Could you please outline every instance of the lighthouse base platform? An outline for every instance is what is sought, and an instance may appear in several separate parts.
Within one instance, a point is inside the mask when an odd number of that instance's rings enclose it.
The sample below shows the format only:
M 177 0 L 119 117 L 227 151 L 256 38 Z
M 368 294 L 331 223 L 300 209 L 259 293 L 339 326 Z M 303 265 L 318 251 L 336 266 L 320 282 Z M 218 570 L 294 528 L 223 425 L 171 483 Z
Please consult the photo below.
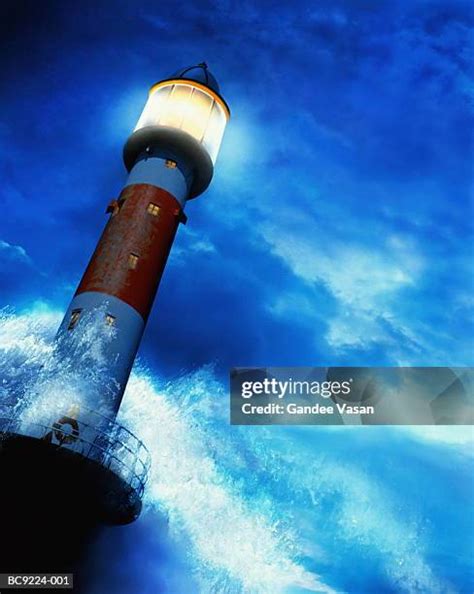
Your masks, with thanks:
M 0 418 L 0 572 L 50 573 L 71 571 L 79 561 L 86 544 L 104 524 L 126 524 L 135 520 L 141 511 L 143 491 L 149 468 L 148 454 L 142 443 L 124 428 L 109 419 L 107 425 L 100 415 L 87 415 L 87 422 L 63 416 L 58 419 L 62 422 L 47 423 L 26 421 L 14 415 L 9 416 L 4 413 Z M 93 422 L 95 418 L 100 421 L 94 429 Z

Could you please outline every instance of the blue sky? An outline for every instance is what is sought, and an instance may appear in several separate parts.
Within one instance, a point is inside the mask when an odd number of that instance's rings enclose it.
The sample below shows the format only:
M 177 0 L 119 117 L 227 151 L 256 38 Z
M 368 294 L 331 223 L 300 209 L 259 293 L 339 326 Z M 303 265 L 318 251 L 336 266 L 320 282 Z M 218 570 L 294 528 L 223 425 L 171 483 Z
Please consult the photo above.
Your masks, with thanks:
M 179 231 L 140 352 L 147 365 L 169 375 L 214 361 L 223 374 L 232 365 L 282 365 L 473 364 L 473 255 L 472 152 L 472 15 L 467 2 L 349 1 L 238 2 L 179 3 L 115 1 L 1 2 L 2 74 L 0 124 L 0 307 L 65 310 L 106 221 L 105 206 L 119 193 L 126 176 L 121 160 L 122 146 L 141 112 L 150 85 L 182 66 L 207 60 L 233 112 L 210 190 L 187 206 L 188 224 Z
M 317 427 L 297 434 L 227 426 L 226 387 L 210 370 L 192 370 L 213 361 L 220 380 L 233 365 L 375 365 L 379 364 L 464 365 L 473 364 L 473 152 L 472 11 L 467 1 L 289 0 L 171 2 L 120 0 L 3 0 L 0 4 L 0 306 L 43 315 L 15 317 L 4 345 L 17 335 L 18 350 L 34 351 L 33 366 L 41 356 L 29 321 L 56 318 L 55 312 L 65 311 L 106 221 L 105 206 L 119 193 L 126 177 L 121 158 L 123 144 L 139 117 L 149 86 L 182 66 L 207 60 L 233 112 L 210 190 L 187 206 L 188 224 L 180 228 L 142 345 L 141 358 L 156 374 L 135 373 L 124 402 L 126 420 L 134 419 L 158 463 L 150 489 L 148 509 L 140 521 L 120 531 L 105 532 L 91 552 L 92 569 L 100 578 L 95 593 L 114 586 L 117 591 L 157 592 L 166 581 L 170 592 L 190 592 L 199 574 L 234 567 L 239 558 L 234 535 L 261 547 L 261 526 L 278 541 L 289 523 L 299 538 L 288 543 L 299 564 L 346 591 L 350 579 L 395 592 L 403 581 L 408 591 L 433 580 L 467 587 L 470 544 L 469 518 L 472 432 L 466 432 L 466 453 L 439 443 L 439 426 L 428 443 L 393 431 L 340 435 Z M 251 558 L 234 572 L 239 579 L 270 567 Z M 285 569 L 286 558 L 268 555 L 276 566 Z M 420 484 L 427 485 L 426 496 L 419 498 Z M 458 427 L 449 437 L 463 438 Z M 184 371 L 178 382 L 164 383 Z

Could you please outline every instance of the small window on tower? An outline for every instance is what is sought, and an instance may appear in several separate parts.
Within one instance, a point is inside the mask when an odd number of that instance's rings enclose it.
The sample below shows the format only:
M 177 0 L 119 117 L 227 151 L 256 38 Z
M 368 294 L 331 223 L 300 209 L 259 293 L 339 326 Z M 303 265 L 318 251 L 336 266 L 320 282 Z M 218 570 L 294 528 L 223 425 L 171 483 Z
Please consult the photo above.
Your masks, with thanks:
M 109 326 L 113 326 L 115 325 L 116 317 L 110 314 L 106 314 L 105 319 L 106 324 Z
M 168 168 L 175 168 L 177 167 L 177 163 L 175 161 L 168 159 L 166 160 L 165 161 L 165 166 Z
M 129 269 L 136 269 L 138 264 L 138 259 L 139 259 L 138 255 L 131 253 L 128 258 L 128 265 Z
M 72 330 L 76 326 L 81 314 L 82 310 L 80 309 L 73 309 L 71 313 L 70 322 L 69 320 L 68 330 Z
M 160 211 L 160 207 L 157 205 L 153 203 L 149 203 L 148 207 L 147 208 L 147 212 L 153 216 L 157 217 L 158 216 Z

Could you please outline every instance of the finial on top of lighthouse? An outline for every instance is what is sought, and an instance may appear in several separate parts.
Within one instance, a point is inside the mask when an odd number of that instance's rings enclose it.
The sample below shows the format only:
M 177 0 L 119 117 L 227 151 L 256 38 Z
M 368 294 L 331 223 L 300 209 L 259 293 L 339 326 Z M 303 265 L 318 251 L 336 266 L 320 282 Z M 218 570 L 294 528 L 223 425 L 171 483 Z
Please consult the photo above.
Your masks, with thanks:
M 209 69 L 207 63 L 203 61 L 201 63 L 183 68 L 174 73 L 170 78 L 175 79 L 183 79 L 197 82 L 206 86 L 218 94 L 220 94 L 220 89 L 216 79 Z

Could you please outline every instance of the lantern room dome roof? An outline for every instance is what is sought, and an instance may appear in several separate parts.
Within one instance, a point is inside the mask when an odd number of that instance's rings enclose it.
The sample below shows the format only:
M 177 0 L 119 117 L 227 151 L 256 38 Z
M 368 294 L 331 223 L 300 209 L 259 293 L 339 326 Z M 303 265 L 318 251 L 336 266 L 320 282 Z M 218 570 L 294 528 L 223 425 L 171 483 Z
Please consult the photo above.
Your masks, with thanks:
M 187 80 L 191 80 L 202 84 L 208 87 L 216 93 L 220 94 L 219 86 L 216 79 L 209 70 L 206 63 L 203 62 L 196 65 L 190 66 L 179 70 L 169 77 L 171 79 L 177 79 L 181 78 Z

